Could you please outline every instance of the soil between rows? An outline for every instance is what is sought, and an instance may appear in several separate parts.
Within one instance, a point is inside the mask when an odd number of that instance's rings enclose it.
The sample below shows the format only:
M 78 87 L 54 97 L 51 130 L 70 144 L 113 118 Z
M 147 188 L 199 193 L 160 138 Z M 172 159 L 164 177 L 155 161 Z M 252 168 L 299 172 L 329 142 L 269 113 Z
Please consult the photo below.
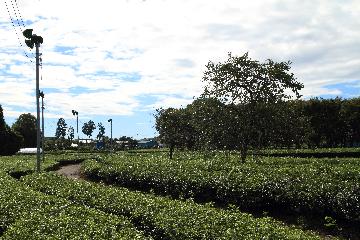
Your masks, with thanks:
M 76 163 L 78 164 L 74 164 L 64 165 L 62 166 L 57 170 L 55 172 L 66 177 L 73 179 L 80 179 L 82 178 L 80 168 L 81 170 L 81 163 Z

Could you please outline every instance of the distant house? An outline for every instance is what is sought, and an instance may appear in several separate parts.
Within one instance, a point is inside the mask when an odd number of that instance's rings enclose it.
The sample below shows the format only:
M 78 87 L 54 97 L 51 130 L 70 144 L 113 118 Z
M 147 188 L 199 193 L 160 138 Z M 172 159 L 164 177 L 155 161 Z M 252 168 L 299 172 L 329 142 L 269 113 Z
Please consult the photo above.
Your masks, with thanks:
M 138 140 L 137 147 L 140 148 L 157 148 L 158 146 L 158 142 L 154 139 L 156 138 L 146 138 Z
M 94 141 L 91 139 L 79 139 L 79 143 L 88 144 L 88 143 L 92 143 Z

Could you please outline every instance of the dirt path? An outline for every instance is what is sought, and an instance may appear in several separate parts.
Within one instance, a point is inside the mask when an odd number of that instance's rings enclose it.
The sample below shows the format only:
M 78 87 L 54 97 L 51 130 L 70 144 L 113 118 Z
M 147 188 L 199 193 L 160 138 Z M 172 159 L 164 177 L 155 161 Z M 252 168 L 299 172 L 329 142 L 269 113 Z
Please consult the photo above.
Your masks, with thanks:
M 80 174 L 81 163 L 77 163 L 79 164 L 73 164 L 62 166 L 61 166 L 59 170 L 58 170 L 55 172 L 61 175 L 65 176 L 72 179 L 81 179 L 81 172 Z

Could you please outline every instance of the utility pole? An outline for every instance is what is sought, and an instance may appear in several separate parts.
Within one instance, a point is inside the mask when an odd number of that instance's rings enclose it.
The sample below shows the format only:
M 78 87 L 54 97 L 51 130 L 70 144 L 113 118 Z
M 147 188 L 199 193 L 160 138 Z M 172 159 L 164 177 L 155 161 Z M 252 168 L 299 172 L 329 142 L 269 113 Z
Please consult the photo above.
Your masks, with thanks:
M 45 153 L 44 151 L 45 145 L 44 128 L 44 108 L 45 110 L 44 105 L 44 94 L 42 90 L 39 94 L 39 95 L 42 99 L 42 105 L 41 110 L 42 108 L 42 161 L 44 164 Z
M 40 129 L 40 120 L 39 93 L 40 93 L 39 88 L 39 64 L 40 66 L 39 59 L 39 50 L 40 44 L 44 43 L 43 42 L 43 38 L 34 34 L 32 34 L 33 29 L 27 29 L 23 31 L 23 35 L 26 39 L 25 42 L 28 47 L 32 49 L 35 44 L 36 50 L 36 95 L 37 115 L 37 125 L 36 123 L 37 129 L 37 157 L 36 168 L 37 172 L 40 172 L 40 142 L 41 138 Z
M 77 127 L 76 128 L 78 140 L 78 147 L 79 145 L 79 140 L 78 125 L 78 112 L 74 110 L 72 110 L 72 114 L 75 116 L 76 114 L 77 120 Z
M 110 122 L 111 126 L 111 136 L 110 141 L 111 149 L 113 145 L 112 144 L 112 119 L 109 119 L 108 122 Z

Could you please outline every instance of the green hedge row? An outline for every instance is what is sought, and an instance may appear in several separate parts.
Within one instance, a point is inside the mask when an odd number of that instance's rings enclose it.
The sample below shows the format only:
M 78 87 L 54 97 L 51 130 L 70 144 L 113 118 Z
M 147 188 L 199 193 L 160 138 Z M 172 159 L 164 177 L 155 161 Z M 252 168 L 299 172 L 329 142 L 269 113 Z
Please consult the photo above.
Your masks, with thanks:
M 50 196 L 34 191 L 22 184 L 12 178 L 4 172 L 0 172 L 0 228 L 2 235 L 0 239 L 147 239 L 124 217 L 107 214 L 98 210 L 88 208 L 54 196 Z
M 130 191 L 124 188 L 109 187 L 99 184 L 70 180 L 55 174 L 46 173 L 41 175 L 36 174 L 23 177 L 22 181 L 33 189 L 49 194 L 68 199 L 78 204 L 84 205 L 101 210 L 108 213 L 127 216 L 138 226 L 150 233 L 156 239 L 249 239 L 321 239 L 320 237 L 311 232 L 307 232 L 284 225 L 269 218 L 255 218 L 251 215 L 242 213 L 235 209 L 227 210 L 214 208 L 210 204 L 204 205 L 197 204 L 190 200 L 184 201 L 176 200 L 172 200 L 166 197 L 161 197 L 134 191 Z
M 317 149 L 283 149 L 265 150 L 265 151 L 261 153 L 261 155 L 277 157 L 287 157 L 310 158 L 360 158 L 360 148 L 319 148 Z
M 170 160 L 163 156 L 140 156 L 120 155 L 106 158 L 100 161 L 93 160 L 84 162 L 83 171 L 88 177 L 143 190 L 152 189 L 158 193 L 169 194 L 178 197 L 191 197 L 204 201 L 213 201 L 227 204 L 232 203 L 246 208 L 265 209 L 276 209 L 281 208 L 286 210 L 312 214 L 320 214 L 326 216 L 358 222 L 360 221 L 360 161 L 356 159 L 325 159 L 321 161 L 317 159 L 265 158 L 245 164 L 241 164 L 235 159 L 226 159 L 219 156 L 212 159 L 204 160 L 198 156 L 174 160 Z

